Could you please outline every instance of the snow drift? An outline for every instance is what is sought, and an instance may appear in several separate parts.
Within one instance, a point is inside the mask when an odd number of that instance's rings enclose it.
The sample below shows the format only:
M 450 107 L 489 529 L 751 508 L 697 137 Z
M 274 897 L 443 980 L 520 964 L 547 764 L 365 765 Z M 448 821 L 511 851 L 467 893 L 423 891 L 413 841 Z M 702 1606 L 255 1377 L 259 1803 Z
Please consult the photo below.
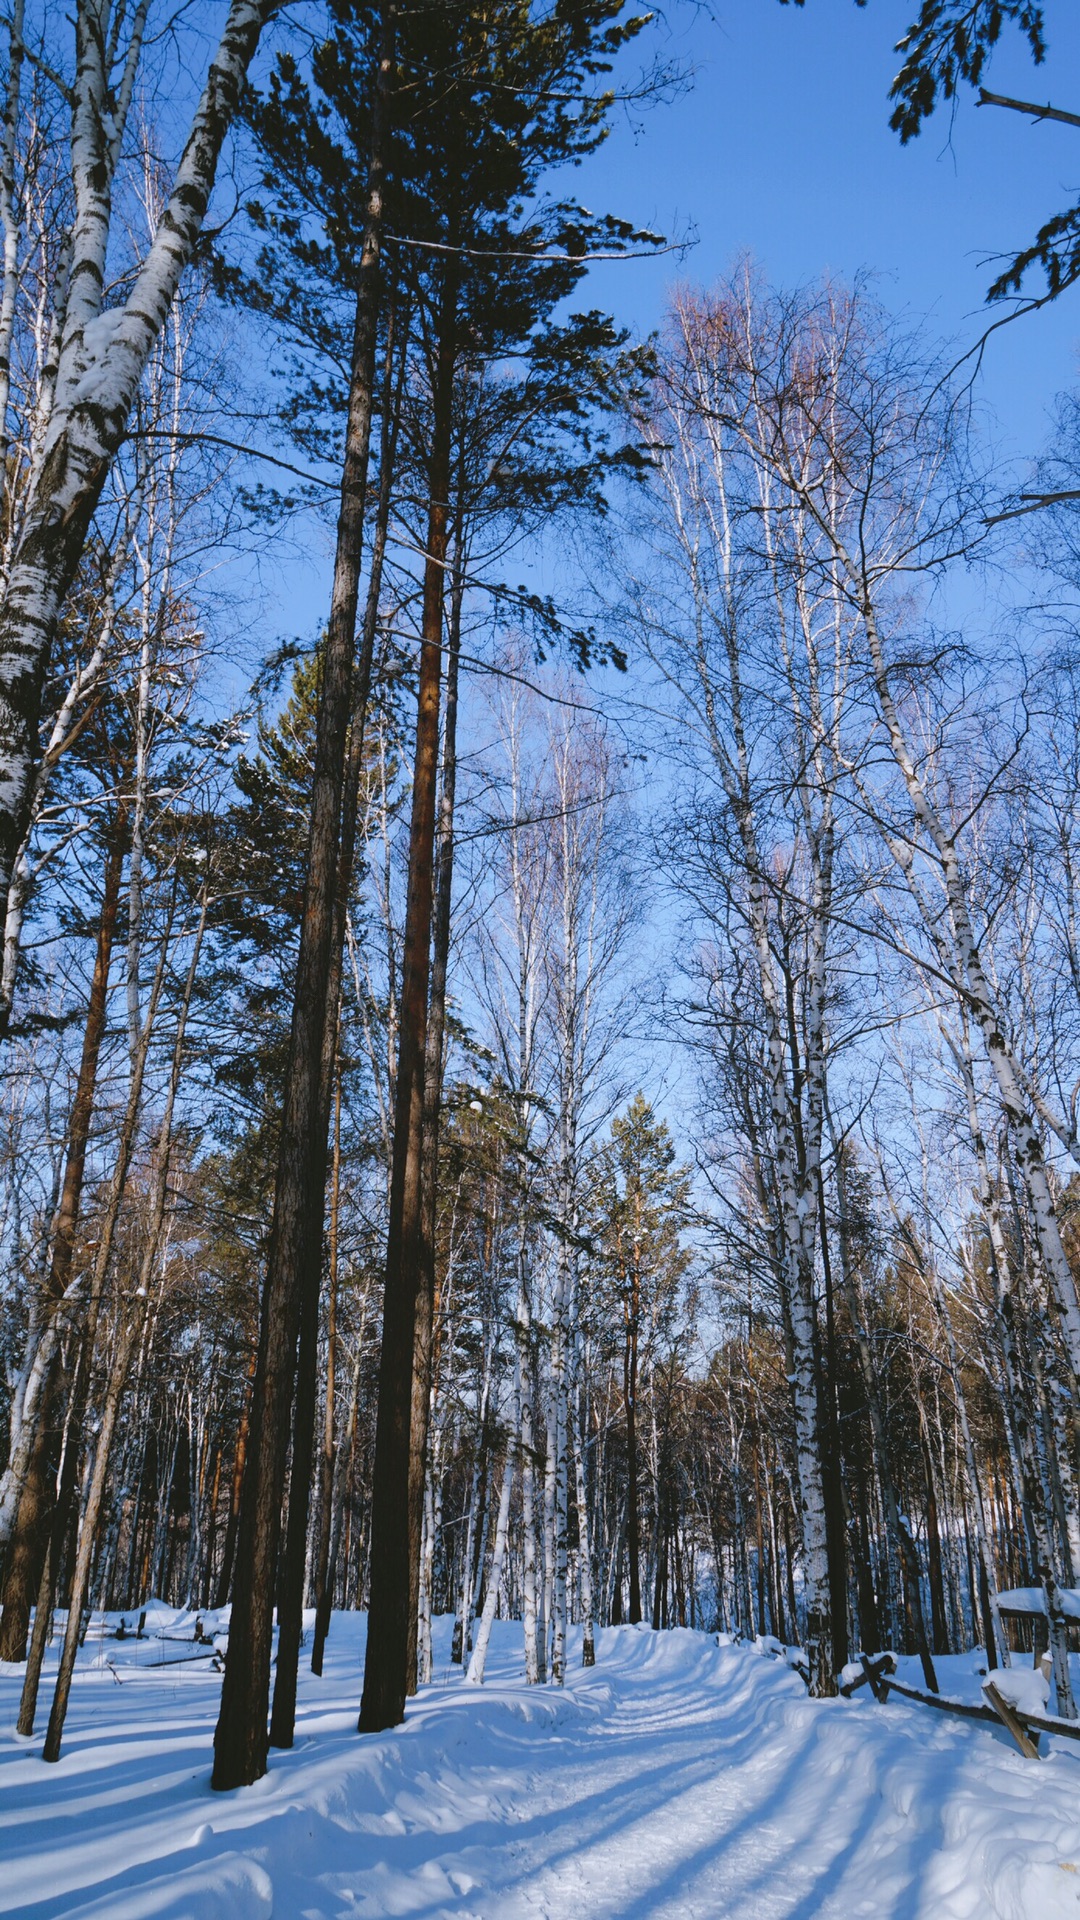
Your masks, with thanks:
M 467 1688 L 449 1662 L 451 1621 L 436 1624 L 437 1683 L 412 1702 L 405 1726 L 389 1736 L 356 1736 L 364 1621 L 335 1616 L 323 1681 L 302 1674 L 297 1743 L 256 1787 L 222 1797 L 209 1791 L 210 1745 L 221 1681 L 206 1662 L 159 1669 L 139 1663 L 146 1643 L 108 1641 L 112 1668 L 92 1670 L 89 1644 L 76 1675 L 65 1754 L 57 1767 L 44 1767 L 33 1746 L 6 1732 L 0 1745 L 0 1913 L 38 1920 L 334 1920 L 394 1915 L 465 1920 L 728 1920 L 855 1920 L 1049 1920 L 1080 1915 L 1080 1755 L 1050 1740 L 1047 1760 L 1029 1763 L 991 1729 L 897 1702 L 881 1708 L 863 1691 L 851 1701 L 813 1703 L 785 1664 L 699 1634 L 618 1628 L 601 1634 L 596 1669 L 573 1668 L 566 1692 L 524 1687 L 520 1626 L 497 1624 L 485 1688 Z M 979 1677 L 973 1656 L 942 1662 L 948 1692 L 978 1699 Z M 4 1725 L 13 1724 L 18 1676 L 0 1678 Z

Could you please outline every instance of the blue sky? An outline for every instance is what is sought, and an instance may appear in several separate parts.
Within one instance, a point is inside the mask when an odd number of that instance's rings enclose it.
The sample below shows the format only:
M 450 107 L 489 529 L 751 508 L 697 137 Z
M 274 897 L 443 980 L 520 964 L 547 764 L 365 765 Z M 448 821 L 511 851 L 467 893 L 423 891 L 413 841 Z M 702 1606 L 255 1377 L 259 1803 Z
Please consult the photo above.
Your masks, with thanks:
M 994 258 L 1028 243 L 1043 220 L 1080 195 L 1080 131 L 975 106 L 971 96 L 936 114 L 921 137 L 904 148 L 889 128 L 889 86 L 899 64 L 894 44 L 918 10 L 918 0 L 808 0 L 802 9 L 773 0 L 715 0 L 707 7 L 676 0 L 665 19 L 638 43 L 694 69 L 690 87 L 671 104 L 620 114 L 604 148 L 555 189 L 672 235 L 694 231 L 697 242 L 681 263 L 671 256 L 595 267 L 574 302 L 604 307 L 639 336 L 658 325 L 673 277 L 709 284 L 748 252 L 772 281 L 790 287 L 829 273 L 845 279 L 870 271 L 883 303 L 963 352 L 992 318 L 983 304 Z M 1003 459 L 1024 459 L 1045 444 L 1053 398 L 1080 373 L 1080 294 L 1080 287 L 1049 308 L 998 332 L 985 358 L 979 393 L 996 421 Z M 995 90 L 1080 109 L 1080 7 L 1075 0 L 1048 0 L 1049 60 L 1037 71 L 1015 33 L 998 47 L 988 77 Z M 329 527 L 322 537 L 283 542 L 270 619 L 308 637 L 325 617 L 331 552 Z
M 596 267 L 574 304 L 603 306 L 640 336 L 659 324 L 672 277 L 709 284 L 748 252 L 772 281 L 790 287 L 829 273 L 845 279 L 868 270 L 884 304 L 964 351 L 992 317 L 983 304 L 994 258 L 1027 244 L 1042 221 L 1080 197 L 1080 132 L 960 101 L 954 114 L 940 109 L 920 138 L 904 149 L 889 128 L 889 86 L 899 64 L 894 45 L 917 10 L 919 0 L 809 0 L 802 10 L 775 0 L 715 0 L 710 10 L 679 4 L 653 36 L 658 52 L 694 66 L 693 84 L 675 103 L 619 120 L 606 147 L 558 190 L 674 235 L 694 227 L 698 243 L 680 264 L 669 258 Z M 998 423 L 1001 454 L 1019 461 L 1044 445 L 1054 397 L 1080 374 L 1080 291 L 1079 287 L 1052 307 L 1018 321 L 995 336 L 984 361 L 980 392 Z M 1016 37 L 997 51 L 987 80 L 1000 91 L 1080 110 L 1080 7 L 1075 0 L 1048 0 L 1050 59 L 1037 72 Z M 284 541 L 278 580 L 260 622 L 266 643 L 285 630 L 310 638 L 324 619 L 329 596 L 330 528 L 297 546 Z M 679 1107 L 690 1088 L 669 1050 L 644 1049 L 640 1076 L 680 1135 Z M 592 677 L 597 703 L 629 717 L 622 700 L 641 689 L 613 674 Z M 541 555 L 534 553 L 509 571 L 557 588 Z M 665 775 L 653 757 L 644 779 L 654 801 Z M 659 955 L 667 936 L 654 915 L 645 944 Z M 961 585 L 964 606 L 974 590 Z
M 808 0 L 802 9 L 773 0 L 715 0 L 710 10 L 675 7 L 654 42 L 697 69 L 690 94 L 642 116 L 636 130 L 624 121 L 575 182 L 585 202 L 673 232 L 694 225 L 699 243 L 676 270 L 670 259 L 594 270 L 590 296 L 640 331 L 656 325 L 673 271 L 703 283 L 719 277 L 742 251 L 751 253 L 771 280 L 790 286 L 829 272 L 844 278 L 870 269 L 883 302 L 967 347 L 987 322 L 983 302 L 991 257 L 1026 244 L 1043 220 L 1072 202 L 1080 189 L 1080 132 L 961 100 L 955 115 L 940 108 L 920 138 L 903 148 L 889 128 L 888 89 L 899 64 L 894 45 L 917 11 L 917 0 L 873 0 L 862 10 L 851 0 Z M 1005 447 L 1023 453 L 1040 445 L 1052 396 L 1074 379 L 1080 357 L 1079 289 L 1047 311 L 1017 322 L 997 337 L 986 362 L 984 394 L 1000 421 Z M 1080 110 L 1080 7 L 1072 0 L 1048 0 L 1049 60 L 1036 71 L 1016 34 L 1001 44 L 987 78 L 993 89 Z
M 869 271 L 881 302 L 963 353 L 999 311 L 984 305 L 996 258 L 1028 244 L 1043 221 L 1080 198 L 1080 131 L 976 105 L 970 95 L 936 113 L 919 138 L 904 148 L 889 127 L 889 88 L 900 63 L 894 45 L 918 11 L 918 0 L 808 0 L 802 9 L 773 0 L 715 0 L 710 11 L 675 8 L 658 45 L 697 68 L 691 91 L 671 105 L 653 109 L 633 126 L 623 119 L 602 151 L 578 175 L 573 188 L 593 209 L 614 211 L 671 234 L 694 227 L 698 243 L 680 265 L 669 259 L 598 267 L 590 277 L 588 301 L 607 308 L 640 335 L 658 325 L 673 276 L 708 285 L 748 252 L 772 282 L 791 287 L 828 273 L 846 280 Z M 1046 310 L 1017 320 L 994 336 L 984 360 L 979 387 L 1004 463 L 1021 462 L 1045 445 L 1055 396 L 1080 377 L 1080 291 L 1079 287 Z M 993 90 L 1080 111 L 1080 7 L 1075 0 L 1048 0 L 1049 59 L 1037 70 L 1017 36 L 999 46 L 986 78 Z M 661 1047 L 641 1059 L 642 1078 L 681 1141 L 691 1089 L 681 1062 Z M 985 617 L 1003 583 L 954 580 L 941 615 Z M 602 674 L 594 683 L 601 704 L 641 689 Z M 659 962 L 671 936 L 660 901 L 651 925 Z M 642 777 L 652 805 L 665 778 L 654 757 Z

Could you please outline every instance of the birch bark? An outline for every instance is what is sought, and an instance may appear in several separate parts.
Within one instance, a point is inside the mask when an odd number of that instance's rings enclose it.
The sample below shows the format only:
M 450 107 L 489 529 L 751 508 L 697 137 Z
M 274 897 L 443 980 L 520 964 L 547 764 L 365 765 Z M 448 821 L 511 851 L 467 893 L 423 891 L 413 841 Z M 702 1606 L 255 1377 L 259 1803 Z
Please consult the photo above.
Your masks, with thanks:
M 1024 1508 L 1029 1521 L 1038 1577 L 1044 1589 L 1059 1713 L 1068 1718 L 1077 1717 L 1068 1668 L 1068 1630 L 1056 1572 L 1040 1472 L 1034 1450 L 1033 1412 L 1026 1372 L 1018 1345 L 1018 1304 L 1014 1289 L 1013 1270 L 990 1170 L 978 1107 L 973 1063 L 967 1037 L 966 1021 L 962 1021 L 959 1040 L 950 1041 L 966 1094 L 969 1129 L 978 1175 L 978 1197 L 989 1240 L 991 1273 L 1006 1382 L 1008 1426 L 1013 1439 Z
M 503 1473 L 490 1569 L 480 1623 L 466 1676 L 467 1683 L 477 1685 L 483 1684 L 487 1653 L 498 1602 L 507 1549 L 512 1484 L 514 1475 L 514 1454 L 512 1446 L 508 1451 Z
M 749 753 L 742 718 L 741 664 L 733 636 L 728 649 L 729 718 L 734 737 L 734 757 L 729 756 L 716 716 L 714 688 L 704 685 L 712 749 L 737 826 L 745 866 L 750 924 L 757 956 L 759 985 L 765 1017 L 767 1082 L 773 1133 L 773 1162 L 782 1211 L 781 1251 L 785 1298 L 793 1342 L 793 1389 L 801 1528 L 805 1560 L 806 1630 L 815 1693 L 826 1694 L 836 1691 L 832 1672 L 826 1517 L 821 1462 L 814 1294 L 815 1203 L 814 1190 L 820 1156 L 820 1099 L 831 827 L 827 821 L 815 851 L 814 928 L 808 971 L 805 1097 L 808 1105 L 800 1127 L 796 1117 L 799 1077 L 797 1063 L 788 1063 L 783 1003 L 776 976 L 769 922 L 767 885 L 757 838 Z M 709 668 L 702 658 L 698 667 L 704 681 Z M 794 1085 L 789 1085 L 789 1067 L 794 1070 Z
M 580 1600 L 583 1638 L 582 1645 L 582 1666 L 587 1667 L 595 1666 L 595 1642 L 592 1550 L 589 1525 L 589 1509 L 585 1470 L 585 1432 L 584 1411 L 579 1399 L 576 1371 L 572 1389 L 573 1417 L 572 1425 L 576 1481 L 575 1486 L 578 1532 L 578 1557 Z
M 261 30 L 282 0 L 232 0 L 161 219 L 126 302 L 103 312 L 113 181 L 138 66 L 149 0 L 139 0 L 130 17 L 128 45 L 117 86 L 111 84 L 108 0 L 80 0 L 76 17 L 76 71 L 72 90 L 71 162 L 76 204 L 64 324 L 53 399 L 41 456 L 0 604 L 0 749 L 5 767 L 0 787 L 0 898 L 5 897 L 28 822 L 36 761 L 42 690 L 53 634 L 78 566 L 107 473 L 118 450 L 147 362 L 199 237 L 222 149 Z M 125 11 L 117 5 L 113 25 Z

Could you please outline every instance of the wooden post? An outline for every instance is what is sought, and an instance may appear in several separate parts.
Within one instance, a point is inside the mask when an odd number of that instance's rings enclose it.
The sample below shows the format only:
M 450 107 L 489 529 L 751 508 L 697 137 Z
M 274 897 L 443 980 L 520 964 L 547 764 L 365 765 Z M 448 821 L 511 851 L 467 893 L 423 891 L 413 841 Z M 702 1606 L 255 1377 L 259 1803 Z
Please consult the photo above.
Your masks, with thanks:
M 988 1681 L 983 1688 L 984 1695 L 998 1717 L 1011 1735 L 1024 1757 L 1039 1759 L 1038 1734 L 1033 1740 L 1010 1703 L 1005 1700 L 993 1683 Z

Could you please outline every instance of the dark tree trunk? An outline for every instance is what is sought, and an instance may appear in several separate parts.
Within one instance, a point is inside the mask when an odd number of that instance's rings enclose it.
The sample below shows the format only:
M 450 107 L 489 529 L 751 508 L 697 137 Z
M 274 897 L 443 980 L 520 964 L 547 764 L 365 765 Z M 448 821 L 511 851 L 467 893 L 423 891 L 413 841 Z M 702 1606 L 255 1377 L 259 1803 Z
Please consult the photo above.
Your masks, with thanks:
M 432 1349 L 435 1294 L 435 1243 L 438 1197 L 438 1162 L 444 1055 L 446 987 L 450 940 L 454 849 L 453 838 L 456 779 L 456 736 L 461 612 L 463 591 L 462 562 L 459 550 L 453 579 L 447 667 L 441 799 L 439 808 L 437 874 L 434 908 L 430 989 L 425 1049 L 422 1194 L 421 1271 L 416 1313 L 410 1434 L 410 1484 L 409 1488 L 410 1562 L 408 1694 L 416 1692 L 420 1553 L 432 1374 Z
M 326 1142 L 333 1088 L 337 1077 L 337 1046 L 346 926 L 355 854 L 356 829 L 389 508 L 396 426 L 391 419 L 393 356 L 392 321 L 387 328 L 383 390 L 383 430 L 378 511 L 361 644 L 356 668 L 353 712 L 343 786 L 341 837 L 326 1003 L 318 1138 Z M 317 1394 L 317 1346 L 322 1257 L 322 1202 L 317 1230 L 312 1220 L 302 1309 L 292 1447 L 292 1469 L 285 1551 L 280 1572 L 279 1634 L 270 1736 L 272 1745 L 285 1748 L 292 1746 L 299 1652 L 302 1635 L 302 1611 Z M 320 1664 L 325 1629 L 318 1643 Z M 325 1161 L 321 1185 L 325 1190 Z
M 847 1570 L 843 1479 L 839 1421 L 837 1417 L 837 1355 L 833 1290 L 823 1178 L 819 1167 L 817 1182 L 826 1325 L 825 1354 L 819 1357 L 818 1407 L 821 1411 L 823 1482 L 832 1638 L 832 1671 L 839 1674 L 849 1661 Z
M 0 1633 L 0 1661 L 21 1662 L 26 1658 L 31 1606 L 41 1575 L 46 1542 L 52 1486 L 55 1480 L 57 1423 L 62 1416 L 62 1377 L 59 1364 L 50 1368 L 26 1479 L 21 1492 L 4 1580 Z
M 65 1173 L 55 1222 L 47 1279 L 47 1314 L 51 1317 L 59 1307 L 71 1277 L 100 1052 L 106 1026 L 108 984 L 126 842 L 127 805 L 121 801 L 112 822 L 105 865 L 101 911 L 79 1070 L 69 1122 Z M 0 1618 L 0 1659 L 20 1661 L 25 1658 L 30 1609 L 41 1577 L 66 1396 L 62 1354 L 59 1346 L 49 1366 L 41 1401 L 29 1471 L 20 1496 L 3 1589 L 3 1612 Z
M 382 140 L 391 67 L 389 6 L 385 9 L 353 342 L 353 353 L 333 588 L 319 700 L 305 897 L 302 920 L 273 1218 L 261 1313 L 260 1340 L 237 1539 L 237 1572 L 220 1711 L 215 1736 L 214 1788 L 227 1789 L 251 1783 L 265 1773 L 268 1747 L 267 1719 L 275 1586 L 298 1339 L 306 1292 L 320 1261 L 326 1166 L 325 1045 L 336 911 L 342 796 L 348 735 L 379 307 L 383 169 Z
M 923 1448 L 926 1483 L 926 1508 L 932 1643 L 934 1654 L 945 1655 L 950 1651 L 936 1491 L 931 1456 L 924 1436 Z
M 302 1613 L 310 1491 L 314 1458 L 315 1415 L 317 1398 L 319 1294 L 318 1275 L 313 1273 L 306 1278 L 302 1305 L 293 1418 L 289 1492 L 284 1548 L 278 1571 L 278 1642 L 269 1736 L 271 1746 L 287 1749 L 293 1745 L 299 1654 L 302 1636 Z M 309 1258 L 316 1258 L 316 1248 L 309 1248 Z
M 229 1599 L 235 1555 L 241 1496 L 251 1414 L 251 1402 L 257 1355 L 253 1353 L 248 1371 L 248 1379 L 240 1416 L 236 1440 L 230 1496 L 230 1504 L 215 1602 L 217 1608 L 225 1607 Z
M 978 1573 L 978 1594 L 988 1671 L 998 1665 L 998 1652 L 989 1584 L 986 1567 L 980 1553 L 977 1557 Z
M 640 1530 L 636 1414 L 637 1367 L 637 1332 L 635 1299 L 624 1357 L 624 1392 L 627 1444 L 627 1550 L 629 1565 L 629 1594 L 628 1619 L 631 1624 L 639 1624 L 642 1617 L 640 1581 Z
M 421 1284 L 423 1123 L 439 735 L 445 561 L 447 552 L 456 275 L 446 268 L 434 380 L 428 519 L 424 579 L 406 916 L 399 1019 L 399 1043 L 378 1404 L 372 1488 L 368 1632 L 359 1731 L 380 1731 L 402 1721 L 409 1682 L 411 1555 L 414 1526 L 410 1508 L 412 1472 L 411 1425 L 417 1295 Z
M 860 1642 L 863 1650 L 869 1652 L 880 1651 L 883 1645 L 882 1632 L 873 1580 L 868 1519 L 868 1487 L 858 1447 L 853 1449 L 853 1476 L 856 1511 L 851 1537 L 859 1616 Z
M 327 1364 L 324 1401 L 323 1439 L 320 1460 L 320 1502 L 314 1585 L 316 1618 L 311 1664 L 312 1673 L 321 1677 L 324 1649 L 332 1598 L 329 1581 L 335 1467 L 336 1331 L 340 1190 L 340 1159 L 341 1084 L 339 1071 L 335 1087 L 329 1242 L 327 1341 Z
M 204 1609 L 210 1609 L 213 1577 L 213 1566 L 216 1552 L 221 1475 L 223 1460 L 223 1444 L 219 1435 L 214 1452 L 214 1464 L 207 1513 L 203 1574 L 201 1585 L 201 1604 Z
M 279 1601 L 279 1638 L 270 1733 L 271 1745 L 288 1748 L 293 1740 L 299 1651 L 302 1635 L 302 1610 L 317 1393 L 317 1348 L 322 1236 L 320 1219 L 318 1266 L 312 1264 L 304 1291 L 294 1415 L 289 1513 Z M 388 333 L 385 358 L 383 447 L 378 523 L 356 679 L 354 710 L 344 785 L 340 858 L 329 974 L 319 1130 L 319 1139 L 326 1139 L 335 1077 L 345 935 L 355 850 L 355 837 L 385 543 L 389 511 L 395 429 L 390 425 L 388 405 L 392 387 L 393 341 Z M 320 1669 L 325 1638 L 325 1626 L 318 1642 Z
M 278 1645 L 270 1729 L 270 1744 L 288 1749 L 293 1743 L 310 1494 L 314 1456 L 315 1418 L 318 1387 L 318 1334 L 323 1235 L 321 1209 L 316 1239 L 313 1222 L 306 1254 L 308 1268 L 303 1283 L 292 1437 L 290 1483 L 285 1545 L 278 1576 Z M 335 906 L 318 1119 L 318 1138 L 325 1142 L 336 1067 L 344 929 L 354 849 L 355 792 L 347 796 L 348 811 L 342 834 L 341 865 Z M 354 761 L 358 768 L 363 746 L 353 746 L 345 784 L 351 784 Z M 354 730 L 362 727 L 362 720 L 354 716 Z M 370 659 L 364 677 L 370 680 Z M 325 1190 L 325 1163 L 321 1181 Z
M 686 1587 L 683 1568 L 683 1556 L 677 1521 L 673 1527 L 671 1539 L 674 1574 L 675 1619 L 679 1628 L 686 1628 L 687 1622 Z M 691 1591 L 691 1610 L 693 1603 L 693 1596 Z

